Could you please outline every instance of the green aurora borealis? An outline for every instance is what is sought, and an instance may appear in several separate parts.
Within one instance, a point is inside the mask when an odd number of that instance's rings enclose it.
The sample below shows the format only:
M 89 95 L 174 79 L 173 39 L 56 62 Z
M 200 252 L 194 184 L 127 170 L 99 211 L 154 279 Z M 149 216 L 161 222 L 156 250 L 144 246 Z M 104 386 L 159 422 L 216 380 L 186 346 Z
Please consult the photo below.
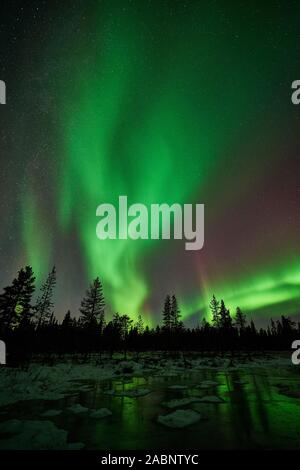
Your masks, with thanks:
M 3 210 L 5 222 L 1 240 L 6 268 L 3 283 L 8 281 L 21 264 L 31 263 L 40 281 L 55 262 L 58 272 L 57 313 L 63 315 L 68 307 L 75 313 L 87 283 L 98 274 L 101 278 L 110 310 L 130 314 L 134 319 L 141 312 L 149 324 L 158 319 L 165 294 L 175 292 L 179 298 L 183 319 L 203 317 L 213 292 L 233 310 L 237 305 L 256 318 L 286 314 L 295 315 L 300 312 L 299 205 L 300 201 L 299 164 L 299 110 L 290 103 L 290 83 L 299 76 L 299 29 L 293 3 L 276 2 L 276 7 L 225 2 L 161 1 L 98 1 L 72 2 L 74 7 L 49 5 L 35 28 L 34 22 L 17 55 L 23 78 L 7 105 L 9 138 L 5 148 L 5 179 L 10 186 Z M 96 208 L 101 202 L 117 203 L 118 195 L 127 195 L 130 203 L 205 203 L 205 246 L 200 252 L 185 252 L 183 241 L 99 240 L 96 236 Z M 17 196 L 10 188 L 18 187 Z

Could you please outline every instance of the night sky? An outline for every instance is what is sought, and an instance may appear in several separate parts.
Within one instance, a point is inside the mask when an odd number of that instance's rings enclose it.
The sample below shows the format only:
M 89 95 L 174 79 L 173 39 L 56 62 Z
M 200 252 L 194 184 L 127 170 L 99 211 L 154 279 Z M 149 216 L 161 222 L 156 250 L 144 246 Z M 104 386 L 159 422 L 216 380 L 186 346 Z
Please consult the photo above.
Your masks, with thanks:
M 213 293 L 234 311 L 237 305 L 261 324 L 268 318 L 285 314 L 297 317 L 300 312 L 300 131 L 300 108 L 291 104 L 291 82 L 300 78 L 300 5 L 298 1 L 257 2 L 149 0 L 6 1 L 0 5 L 0 79 L 6 80 L 8 104 L 0 106 L 0 191 L 1 232 L 0 237 L 1 288 L 8 284 L 22 265 L 31 264 L 40 284 L 53 265 L 57 266 L 56 314 L 60 319 L 69 308 L 77 316 L 81 297 L 90 281 L 99 274 L 102 281 L 109 312 L 127 313 L 135 319 L 140 312 L 150 325 L 159 319 L 165 294 L 174 292 L 178 297 L 183 318 L 190 325 L 207 314 L 208 303 Z M 119 195 L 127 195 L 130 203 L 205 203 L 205 245 L 201 251 L 184 251 L 184 241 L 100 240 L 96 238 L 96 207 L 103 202 L 116 203 Z

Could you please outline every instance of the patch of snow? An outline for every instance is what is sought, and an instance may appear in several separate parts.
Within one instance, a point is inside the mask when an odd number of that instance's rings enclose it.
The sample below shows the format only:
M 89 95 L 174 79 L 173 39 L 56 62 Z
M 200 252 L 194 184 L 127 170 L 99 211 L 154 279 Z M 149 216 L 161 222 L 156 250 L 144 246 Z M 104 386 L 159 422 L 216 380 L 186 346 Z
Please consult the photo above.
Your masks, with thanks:
M 191 410 L 178 410 L 166 415 L 161 415 L 157 418 L 158 423 L 162 424 L 167 427 L 180 429 L 188 426 L 193 424 L 197 422 L 201 419 L 201 415 L 195 411 Z
M 76 390 L 78 392 L 88 392 L 92 390 L 93 388 L 93 386 L 91 385 L 80 385 L 77 383 L 75 384 L 74 385 L 74 390 Z
M 67 431 L 58 428 L 50 421 L 30 421 L 11 420 L 0 423 L 0 434 L 12 435 L 10 437 L 0 440 L 0 449 L 11 450 L 13 449 L 18 450 L 31 450 L 64 449 L 68 447 L 67 440 Z
M 127 374 L 140 373 L 142 369 L 142 365 L 140 363 L 133 361 L 121 361 L 117 366 L 117 367 L 114 372 L 116 374 Z
M 112 413 L 109 409 L 105 408 L 101 408 L 97 410 L 91 410 L 89 416 L 92 418 L 102 418 L 113 415 L 112 414 Z
M 74 391 L 89 391 L 91 386 L 87 384 L 76 383 L 76 381 L 89 380 L 93 380 L 97 381 L 112 378 L 116 369 L 120 364 L 118 366 L 108 359 L 107 363 L 102 367 L 93 362 L 84 364 L 74 364 L 70 362 L 58 363 L 52 366 L 42 365 L 35 363 L 31 364 L 27 370 L 17 369 L 8 367 L 0 368 L 0 381 L 1 385 L 0 396 L 0 406 L 4 406 L 22 400 L 56 400 L 64 398 L 67 395 L 74 395 Z M 133 361 L 128 361 L 134 371 L 142 371 L 142 366 Z
M 67 409 L 73 413 L 77 414 L 86 413 L 88 410 L 88 408 L 84 407 L 83 406 L 79 404 L 76 404 L 72 406 Z
M 208 380 L 201 382 L 201 384 L 197 385 L 196 389 L 197 388 L 207 388 L 216 386 L 220 385 L 217 383 L 219 382 Z
M 205 396 L 199 399 L 200 402 L 211 403 L 225 403 L 225 401 L 221 398 L 213 395 L 211 396 Z
M 192 403 L 199 402 L 200 399 L 196 397 L 189 397 L 187 398 L 177 399 L 173 399 L 162 403 L 163 405 L 164 406 L 171 409 L 179 407 L 188 405 Z
M 16 419 L 14 419 L 0 423 L 0 434 L 14 434 L 19 433 L 22 427 L 22 423 L 21 421 Z

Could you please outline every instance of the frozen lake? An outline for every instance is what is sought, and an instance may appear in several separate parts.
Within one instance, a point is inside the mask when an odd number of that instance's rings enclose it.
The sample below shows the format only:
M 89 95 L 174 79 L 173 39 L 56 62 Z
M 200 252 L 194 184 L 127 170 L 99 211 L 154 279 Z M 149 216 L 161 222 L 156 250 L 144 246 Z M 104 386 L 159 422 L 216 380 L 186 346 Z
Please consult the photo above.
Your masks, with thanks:
M 195 449 L 300 448 L 300 368 L 291 366 L 289 361 L 277 364 L 272 361 L 244 364 L 238 367 L 202 366 L 185 368 L 176 363 L 167 368 L 147 367 L 128 373 L 128 366 L 115 369 L 111 378 L 70 378 L 68 391 L 59 397 L 19 400 L 0 407 L 0 448 L 69 448 L 102 449 Z

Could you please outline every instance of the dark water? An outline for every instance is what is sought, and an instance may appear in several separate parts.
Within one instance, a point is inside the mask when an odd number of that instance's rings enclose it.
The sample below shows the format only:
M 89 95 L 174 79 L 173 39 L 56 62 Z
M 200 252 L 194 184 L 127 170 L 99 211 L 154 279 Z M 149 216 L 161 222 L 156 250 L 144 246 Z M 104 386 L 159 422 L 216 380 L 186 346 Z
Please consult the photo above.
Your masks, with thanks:
M 297 396 L 300 390 L 300 379 L 298 370 L 292 369 L 287 373 L 282 374 L 277 370 L 251 369 L 222 372 L 211 370 L 181 373 L 172 377 L 156 376 L 120 378 L 99 382 L 86 381 L 87 391 L 77 391 L 83 382 L 74 382 L 74 395 L 55 401 L 36 401 L 22 402 L 3 408 L 6 412 L 0 419 L 40 420 L 45 419 L 53 421 L 57 427 L 69 431 L 69 442 L 83 442 L 86 449 L 180 449 L 189 448 L 206 449 L 217 448 L 221 449 L 266 448 L 300 448 L 300 400 Z M 165 407 L 163 403 L 171 399 L 189 397 L 202 397 L 206 395 L 215 395 L 223 399 L 225 403 L 193 403 L 179 409 L 193 409 L 201 414 L 201 421 L 182 429 L 170 429 L 157 422 L 157 417 L 174 411 Z M 73 413 L 67 408 L 77 403 L 91 409 L 108 408 L 113 414 L 105 418 L 91 418 L 88 413 L 78 414 Z M 150 389 L 152 393 L 136 398 L 106 395 L 104 391 L 113 390 L 120 392 L 140 387 Z M 50 409 L 64 410 L 59 416 L 48 418 L 41 418 L 40 413 Z M 217 381 L 218 385 L 203 389 L 195 388 L 205 380 Z M 174 384 L 187 386 L 187 389 L 177 390 L 167 388 Z

